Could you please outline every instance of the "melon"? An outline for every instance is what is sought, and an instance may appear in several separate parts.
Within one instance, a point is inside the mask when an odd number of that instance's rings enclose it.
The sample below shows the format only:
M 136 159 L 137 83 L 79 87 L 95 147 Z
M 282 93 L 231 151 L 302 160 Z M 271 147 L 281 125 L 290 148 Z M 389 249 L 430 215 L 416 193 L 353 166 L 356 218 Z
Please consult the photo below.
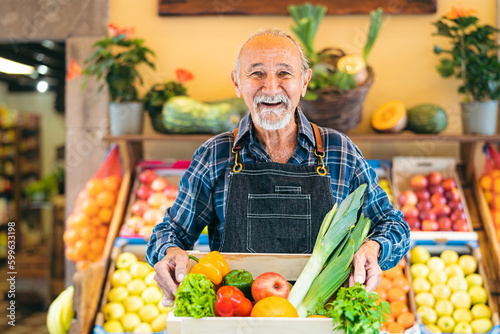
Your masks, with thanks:
M 378 132 L 389 133 L 395 133 L 400 132 L 406 128 L 407 124 L 407 116 L 406 109 L 403 103 L 396 100 L 387 102 L 378 108 L 373 114 L 371 118 L 371 125 L 374 130 Z

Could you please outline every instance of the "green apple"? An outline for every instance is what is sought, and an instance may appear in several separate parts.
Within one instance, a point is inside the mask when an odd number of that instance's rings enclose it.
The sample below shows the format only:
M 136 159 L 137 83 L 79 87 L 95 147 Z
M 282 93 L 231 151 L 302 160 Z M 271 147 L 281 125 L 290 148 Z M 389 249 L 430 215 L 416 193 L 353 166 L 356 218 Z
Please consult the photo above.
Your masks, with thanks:
M 453 333 L 472 333 L 472 328 L 469 323 L 464 321 L 459 321 L 455 326 L 453 330 Z
M 451 316 L 447 315 L 440 317 L 437 321 L 437 325 L 443 333 L 451 333 L 455 325 L 455 321 Z
M 458 263 L 462 268 L 465 275 L 467 275 L 475 272 L 477 268 L 477 262 L 475 258 L 473 256 L 469 255 L 463 255 L 459 257 Z
M 122 301 L 129 296 L 129 292 L 126 287 L 122 286 L 117 286 L 113 288 L 108 292 L 108 301 L 113 302 L 120 302 Z
M 160 312 L 157 306 L 153 304 L 147 304 L 145 305 L 139 309 L 138 313 L 143 322 L 150 323 L 160 314 Z
M 428 279 L 431 284 L 433 284 L 446 283 L 446 282 L 448 278 L 444 270 L 442 271 L 436 271 L 431 269 L 428 275 Z
M 450 300 L 455 307 L 456 308 L 464 308 L 469 309 L 471 305 L 471 299 L 469 295 L 466 291 L 457 291 L 453 292 L 450 298 Z
M 471 311 L 467 308 L 456 308 L 453 312 L 453 318 L 458 322 L 460 321 L 471 322 L 473 318 L 472 317 Z
M 168 307 L 163 306 L 162 300 L 160 300 L 157 305 L 160 311 L 160 312 L 165 313 L 169 313 L 173 308 L 172 306 L 168 306 Z
M 125 313 L 125 309 L 124 307 L 121 303 L 117 302 L 113 302 L 106 304 L 103 309 L 103 313 L 105 321 L 115 320 L 119 320 Z
M 133 333 L 152 333 L 153 331 L 151 325 L 147 323 L 141 323 L 134 329 Z
M 472 286 L 469 290 L 468 292 L 471 300 L 472 305 L 479 304 L 486 304 L 488 297 L 486 290 L 483 287 L 479 286 Z
M 130 272 L 133 278 L 137 278 L 144 279 L 149 273 L 152 269 L 148 263 L 141 261 L 137 261 L 130 266 Z
M 438 299 L 448 299 L 448 298 L 451 294 L 451 290 L 449 286 L 443 283 L 440 283 L 433 286 L 432 287 L 431 292 L 437 300 Z
M 473 286 L 483 286 L 483 280 L 482 276 L 476 273 L 472 273 L 468 275 L 465 278 L 468 284 L 468 286 L 469 288 Z
M 132 278 L 131 274 L 127 270 L 123 269 L 119 269 L 115 271 L 114 271 L 111 277 L 111 286 L 114 287 L 121 286 L 125 286 Z
M 155 318 L 151 324 L 154 332 L 160 332 L 165 330 L 166 328 L 166 322 L 168 314 L 164 313 L 161 313 Z
M 453 276 L 457 276 L 464 277 L 464 273 L 462 268 L 460 265 L 456 264 L 453 264 L 446 266 L 444 270 L 448 278 L 452 277 Z
M 418 263 L 425 264 L 430 257 L 430 254 L 427 249 L 422 246 L 415 246 L 410 252 L 410 261 L 413 265 L 413 263 Z
M 432 270 L 442 271 L 445 267 L 445 263 L 444 262 L 440 257 L 434 256 L 428 259 L 426 263 L 428 267 L 428 268 L 432 268 Z
M 124 331 L 129 332 L 131 331 L 141 323 L 141 320 L 138 314 L 130 312 L 124 315 L 121 319 L 121 321 L 123 325 Z
M 119 255 L 116 260 L 116 268 L 121 269 L 129 269 L 133 263 L 134 263 L 138 261 L 137 257 L 132 253 L 128 252 L 124 252 Z
M 430 291 L 431 287 L 431 284 L 423 277 L 417 277 L 413 280 L 412 285 L 414 292 L 418 294 L 418 293 L 423 292 Z
M 148 273 L 144 280 L 147 285 L 150 286 L 157 286 L 157 284 L 154 278 L 154 277 L 156 273 L 153 271 L 149 273 Z
M 486 318 L 489 319 L 491 318 L 492 313 L 490 309 L 487 305 L 483 304 L 477 304 L 473 306 L 471 310 L 471 313 L 474 319 Z
M 149 286 L 142 292 L 141 296 L 147 305 L 149 303 L 154 304 L 162 300 L 163 295 L 160 289 L 156 286 Z
M 465 278 L 458 276 L 453 276 L 448 279 L 447 283 L 446 283 L 453 292 L 458 291 L 467 291 L 467 286 L 468 288 L 467 282 L 465 279 Z
M 111 320 L 106 322 L 103 325 L 104 330 L 109 333 L 123 333 L 124 331 L 124 330 L 119 320 Z
M 436 334 L 440 334 L 442 333 L 440 329 L 436 325 L 432 324 L 427 324 L 426 326 L 428 330 L 432 333 Z
M 486 318 L 481 318 L 479 319 L 473 320 L 470 324 L 472 328 L 474 333 L 488 333 L 491 329 L 493 326 L 493 324 L 491 320 Z
M 457 252 L 452 250 L 445 250 L 440 254 L 440 258 L 442 259 L 446 266 L 450 265 L 451 264 L 456 264 L 458 261 L 459 256 Z
M 432 307 L 425 305 L 424 305 L 417 308 L 417 312 L 420 316 L 422 320 L 425 325 L 431 324 L 435 324 L 437 320 L 437 316 L 436 312 L 432 309 Z
M 425 278 L 428 274 L 429 273 L 429 269 L 426 264 L 421 263 L 418 263 L 411 265 L 410 270 L 412 277 L 412 278 L 421 277 Z
M 125 307 L 126 312 L 135 312 L 139 310 L 143 305 L 144 307 L 144 302 L 142 298 L 139 296 L 134 295 L 128 297 L 122 302 L 124 307 Z
M 418 307 L 422 306 L 426 306 L 433 307 L 435 302 L 435 299 L 433 295 L 429 292 L 420 292 L 415 296 L 415 300 Z
M 145 280 L 138 278 L 133 279 L 127 283 L 127 288 L 130 294 L 133 295 L 141 295 L 142 291 L 143 291 L 146 289 L 147 285 L 144 281 Z
M 448 300 L 437 300 L 435 304 L 434 309 L 439 317 L 446 315 L 452 315 L 454 308 L 453 304 Z

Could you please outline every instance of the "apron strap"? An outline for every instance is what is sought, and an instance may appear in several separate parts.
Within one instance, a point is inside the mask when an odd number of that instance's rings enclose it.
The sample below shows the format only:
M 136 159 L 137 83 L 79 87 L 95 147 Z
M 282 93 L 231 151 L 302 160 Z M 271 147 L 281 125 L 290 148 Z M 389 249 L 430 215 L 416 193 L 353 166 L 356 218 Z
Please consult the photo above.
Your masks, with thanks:
M 312 127 L 316 144 L 316 150 L 318 154 L 322 155 L 324 152 L 323 148 L 322 141 L 317 125 L 311 122 L 310 123 L 311 127 Z
M 236 174 L 237 173 L 241 171 L 243 167 L 241 163 L 239 162 L 238 161 L 238 154 L 241 149 L 241 145 L 235 145 L 232 149 L 232 151 L 235 155 L 235 165 L 233 166 L 233 170 Z M 234 141 L 236 141 L 237 131 L 238 133 L 238 126 L 234 131 Z

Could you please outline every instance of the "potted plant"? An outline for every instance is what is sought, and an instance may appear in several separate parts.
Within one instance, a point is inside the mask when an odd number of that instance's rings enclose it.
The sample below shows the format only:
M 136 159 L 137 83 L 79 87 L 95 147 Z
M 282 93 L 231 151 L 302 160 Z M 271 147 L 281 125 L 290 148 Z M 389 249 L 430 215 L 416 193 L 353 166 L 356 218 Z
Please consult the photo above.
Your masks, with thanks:
M 463 131 L 465 133 L 493 134 L 496 132 L 498 99 L 500 95 L 500 64 L 497 53 L 499 47 L 494 34 L 500 31 L 491 25 L 478 25 L 478 18 L 472 15 L 477 11 L 470 9 L 465 9 L 461 7 L 452 7 L 451 10 L 434 23 L 438 30 L 434 35 L 450 38 L 451 49 L 443 49 L 437 46 L 434 47 L 434 53 L 445 56 L 437 67 L 439 74 L 444 77 L 454 77 L 462 80 L 457 92 L 464 94 L 464 99 L 461 104 Z
M 314 39 L 320 23 L 326 12 L 326 6 L 314 5 L 307 3 L 299 6 L 293 5 L 287 7 L 295 24 L 291 28 L 303 46 L 313 72 L 312 77 L 309 83 L 307 92 L 301 103 L 302 110 L 311 121 L 319 125 L 336 129 L 342 132 L 346 132 L 358 125 L 361 120 L 363 102 L 373 81 L 373 69 L 368 65 L 368 57 L 380 30 L 383 21 L 381 8 L 370 13 L 370 25 L 362 55 L 347 55 L 339 48 L 327 48 L 318 52 L 314 46 Z
M 94 43 L 95 51 L 85 62 L 85 67 L 81 70 L 73 59 L 68 76 L 70 80 L 81 73 L 87 75 L 83 87 L 91 75 L 99 80 L 104 79 L 110 95 L 110 112 L 111 134 L 114 135 L 136 133 L 141 133 L 142 129 L 144 106 L 137 92 L 136 85 L 143 83 L 142 78 L 137 68 L 141 63 L 155 69 L 155 65 L 147 57 L 155 55 L 153 51 L 144 46 L 144 39 L 132 38 L 133 29 L 119 29 L 111 23 L 108 27 L 108 36 Z M 103 82 L 98 91 L 104 87 Z

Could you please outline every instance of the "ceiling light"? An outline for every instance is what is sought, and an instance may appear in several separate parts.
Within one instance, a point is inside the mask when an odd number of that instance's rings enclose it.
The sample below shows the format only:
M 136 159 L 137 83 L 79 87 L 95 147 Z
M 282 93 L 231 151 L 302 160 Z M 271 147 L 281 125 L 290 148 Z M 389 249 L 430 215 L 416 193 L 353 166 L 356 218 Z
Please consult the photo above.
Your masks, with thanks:
M 9 74 L 15 74 L 28 75 L 32 74 L 35 70 L 34 67 L 20 63 L 0 57 L 0 72 L 3 72 Z
M 41 81 L 39 82 L 38 82 L 36 87 L 39 92 L 42 93 L 46 92 L 48 88 L 48 83 L 45 81 Z
M 37 68 L 38 73 L 42 74 L 43 75 L 47 74 L 48 72 L 48 67 L 45 65 L 39 65 Z

